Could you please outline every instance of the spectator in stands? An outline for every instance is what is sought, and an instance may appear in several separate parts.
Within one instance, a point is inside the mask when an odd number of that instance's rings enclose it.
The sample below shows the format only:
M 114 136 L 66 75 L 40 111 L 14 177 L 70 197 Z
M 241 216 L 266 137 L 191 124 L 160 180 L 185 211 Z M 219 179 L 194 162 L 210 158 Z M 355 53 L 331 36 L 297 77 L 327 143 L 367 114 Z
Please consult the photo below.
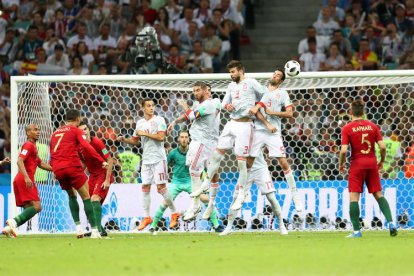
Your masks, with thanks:
M 64 49 L 63 45 L 57 44 L 54 49 L 54 54 L 53 54 L 48 57 L 46 62 L 47 64 L 59 66 L 63 68 L 68 69 L 70 68 L 70 64 L 68 55 L 65 52 L 64 54 Z
M 81 57 L 79 56 L 73 56 L 71 62 L 72 68 L 69 70 L 67 74 L 70 75 L 87 75 L 89 71 L 86 68 L 82 67 L 83 61 Z
M 206 25 L 206 37 L 202 40 L 203 46 L 204 51 L 211 56 L 213 64 L 213 72 L 217 73 L 221 71 L 220 70 L 222 63 L 220 53 L 221 53 L 222 43 L 221 39 L 216 35 L 216 25 L 210 23 Z
M 58 9 L 55 13 L 54 20 L 53 19 L 52 25 L 54 29 L 54 31 L 58 38 L 63 39 L 64 39 L 67 33 L 68 29 L 67 22 L 64 17 L 64 13 L 62 9 Z
M 39 64 L 45 64 L 47 60 L 47 54 L 45 49 L 40 47 L 36 49 L 36 62 Z
M 213 72 L 213 68 L 212 59 L 210 55 L 203 50 L 202 42 L 200 41 L 197 41 L 193 42 L 193 54 L 190 55 L 187 62 L 189 62 L 187 66 L 190 73 L 209 73 Z
M 172 39 L 176 38 L 175 37 L 174 24 L 172 20 L 170 19 L 168 11 L 163 6 L 158 12 L 158 21 L 160 22 L 160 26 L 163 33 L 167 35 Z
M 46 52 L 46 55 L 49 56 L 53 54 L 54 53 L 54 49 L 57 44 L 64 46 L 64 41 L 60 38 L 55 35 L 54 29 L 53 27 L 49 27 L 46 31 L 46 36 L 43 44 L 43 48 Z
M 189 55 L 193 53 L 193 49 L 192 48 L 193 42 L 197 40 L 201 40 L 201 35 L 200 33 L 196 22 L 190 22 L 188 25 L 188 30 L 189 31 L 180 33 L 179 37 L 180 53 L 182 55 Z
M 67 43 L 67 47 L 69 51 L 70 54 L 79 42 L 84 42 L 88 48 L 89 49 L 93 49 L 93 42 L 91 38 L 87 35 L 87 27 L 85 23 L 83 22 L 78 22 L 77 27 L 77 34 L 73 36 L 69 39 Z
M 327 37 L 323 36 L 317 35 L 316 30 L 314 26 L 308 26 L 307 29 L 306 33 L 307 37 L 303 39 L 299 42 L 298 48 L 298 52 L 300 56 L 301 55 L 308 51 L 308 39 L 311 38 L 316 38 L 317 52 L 321 53 L 325 53 L 327 49 L 329 44 L 329 40 Z
M 354 51 L 358 50 L 358 45 L 361 35 L 361 29 L 355 22 L 354 16 L 350 14 L 347 14 L 345 18 L 345 24 L 343 28 L 342 27 L 342 32 L 345 38 L 348 38 L 351 43 L 352 48 Z
M 414 1 L 412 0 L 406 0 L 405 2 L 406 12 L 406 16 L 409 20 L 414 21 Z
M 144 16 L 145 22 L 151 25 L 155 22 L 154 21 L 158 18 L 158 13 L 155 9 L 151 8 L 151 0 L 142 0 L 141 2 L 141 6 L 138 7 L 138 12 L 142 12 Z
M 206 24 L 211 20 L 212 16 L 212 11 L 209 7 L 209 0 L 200 0 L 199 7 L 194 10 L 193 13 L 193 18 L 201 20 L 204 24 Z
M 360 41 L 359 46 L 359 51 L 354 54 L 352 59 L 351 61 L 353 66 L 355 70 L 374 70 L 378 69 L 378 58 L 375 52 L 371 51 L 369 47 L 369 43 L 367 39 L 368 38 L 363 37 Z
M 109 35 L 110 31 L 110 25 L 107 23 L 103 23 L 101 26 L 100 31 L 101 35 L 94 40 L 94 47 L 93 45 L 95 59 L 98 63 L 100 62 L 104 62 L 107 57 L 108 51 L 116 48 L 117 44 L 115 38 Z
M 48 24 L 52 23 L 55 15 L 55 11 L 59 9 L 62 9 L 62 5 L 59 1 L 55 0 L 48 0 L 47 3 L 47 7 L 44 16 L 44 21 L 47 25 Z
M 34 8 L 34 4 L 32 1 L 26 0 L 21 0 L 18 6 L 17 19 L 20 21 L 30 21 L 32 12 L 33 12 Z
M 394 1 L 392 0 L 386 0 L 384 1 L 379 1 L 374 4 L 376 5 L 372 7 L 375 8 L 376 8 L 376 12 L 379 16 L 379 18 L 381 22 L 384 26 L 393 21 L 393 17 L 395 14 L 394 5 Z
M 198 28 L 203 35 L 204 29 L 204 24 L 198 19 L 193 19 L 193 9 L 188 7 L 184 9 L 184 17 L 180 19 L 178 19 L 175 23 L 175 31 L 180 35 L 184 33 L 187 33 L 189 29 L 189 25 L 192 21 L 196 23 Z
M 370 50 L 376 53 L 378 57 L 381 57 L 382 55 L 381 42 L 379 37 L 375 36 L 374 28 L 371 26 L 367 26 L 365 30 L 365 37 L 368 39 L 369 45 Z
M 0 58 L 0 85 L 2 85 L 4 83 L 8 83 L 10 82 L 10 78 L 9 74 L 5 71 L 4 70 L 3 68 L 4 64 L 2 60 Z
M 412 44 L 411 48 L 402 54 L 399 61 L 399 69 L 414 69 L 414 44 Z
M 185 56 L 181 55 L 180 54 L 179 50 L 179 46 L 175 44 L 171 44 L 170 47 L 168 54 L 167 61 L 173 65 L 178 69 L 180 70 L 184 69 L 186 62 L 186 60 Z
M 33 13 L 33 16 L 32 25 L 36 26 L 38 29 L 39 38 L 43 40 L 45 39 L 46 35 L 46 26 L 43 21 L 43 17 L 41 13 L 36 11 L 36 12 Z
M 111 6 L 110 13 L 110 14 L 104 21 L 108 23 L 110 26 L 110 36 L 114 37 L 117 41 L 119 37 L 120 37 L 124 30 L 124 28 L 126 24 L 126 19 L 121 17 L 121 10 L 119 6 L 115 4 Z
M 232 59 L 237 60 L 241 59 L 240 58 L 240 35 L 243 22 L 242 18 L 239 13 L 235 8 L 230 5 L 230 0 L 221 0 L 220 5 L 215 7 L 219 7 L 221 10 L 223 15 L 223 19 L 227 19 L 232 21 L 232 29 L 230 32 L 230 39 Z
M 130 41 L 134 39 L 136 35 L 136 31 L 137 27 L 134 21 L 130 21 L 126 23 L 126 26 L 124 31 L 118 39 L 118 43 L 121 40 L 125 40 Z
M 345 17 L 345 10 L 337 6 L 337 0 L 328 0 L 327 8 L 328 7 L 330 11 L 330 18 L 340 24 L 344 21 Z M 318 20 L 322 20 L 322 11 L 320 11 L 318 16 Z
M 329 7 L 323 7 L 321 11 L 322 15 L 322 18 L 317 20 L 313 25 L 315 28 L 318 35 L 324 36 L 329 38 L 332 35 L 333 31 L 340 28 L 339 24 L 330 17 L 330 11 Z
M 0 44 L 0 60 L 2 60 L 5 65 L 10 63 L 14 60 L 16 53 L 18 49 L 18 44 L 15 40 L 15 34 L 16 32 L 12 29 L 7 29 L 4 40 Z
M 368 16 L 367 28 L 368 27 L 372 27 L 374 31 L 374 35 L 378 38 L 384 34 L 386 30 L 384 26 L 379 19 L 379 15 L 374 12 L 371 12 Z
M 124 39 L 124 40 L 119 40 L 118 45 L 116 50 L 112 50 L 110 54 L 110 58 L 108 61 L 109 65 L 110 63 L 111 74 L 127 74 L 129 71 L 130 63 L 127 50 L 129 46 L 130 42 L 129 41 Z
M 183 10 L 183 6 L 180 5 L 175 2 L 175 0 L 166 0 L 167 4 L 165 5 L 165 9 L 167 10 L 170 20 L 175 24 L 176 22 L 180 17 Z
M 64 0 L 63 5 L 64 20 L 66 21 L 67 27 L 67 32 L 71 33 L 74 27 L 75 27 L 76 19 L 80 10 L 79 9 L 76 5 L 75 7 L 75 1 L 73 0 Z M 58 31 L 57 34 L 59 34 Z
M 308 51 L 300 56 L 299 59 L 301 66 L 302 70 L 306 72 L 313 71 L 319 71 L 320 68 L 324 66 L 324 61 L 325 63 L 326 58 L 324 53 L 318 53 L 316 49 L 316 39 L 311 37 L 312 38 L 308 38 Z
M 395 16 L 393 19 L 393 23 L 396 25 L 398 34 L 401 36 L 403 35 L 405 31 L 413 25 L 413 22 L 407 18 L 405 14 L 406 10 L 404 4 L 403 4 L 400 3 L 395 6 Z
M 400 46 L 401 42 L 401 39 L 397 32 L 397 29 L 394 23 L 389 23 L 387 26 L 387 30 L 386 35 L 383 39 L 381 44 L 382 48 L 382 55 L 383 63 L 387 68 L 391 69 L 395 69 L 398 65 L 398 59 L 401 54 L 401 50 Z
M 333 31 L 333 37 L 332 42 L 333 42 L 337 44 L 339 48 L 340 54 L 345 57 L 345 58 L 350 60 L 352 57 L 352 47 L 350 41 L 346 38 L 344 38 L 344 37 L 341 30 L 340 29 Z
M 414 41 L 414 26 L 410 26 L 405 32 L 401 38 L 401 44 L 400 42 L 401 51 L 404 52 L 410 49 Z
M 100 23 L 101 21 L 96 17 L 94 13 L 95 9 L 94 10 L 95 6 L 92 4 L 88 4 L 81 10 L 80 14 L 79 19 L 81 23 L 79 23 L 77 28 L 78 28 L 84 24 L 85 30 L 79 31 L 78 29 L 78 36 L 80 36 L 80 38 L 87 37 L 91 40 L 95 39 L 99 34 L 99 29 Z M 90 49 L 92 49 L 92 46 L 91 46 L 87 44 Z M 69 45 L 68 48 L 70 48 Z M 87 40 L 86 38 L 85 41 Z
M 161 26 L 160 22 L 157 20 L 156 19 L 153 26 L 157 33 L 158 37 L 159 44 L 164 54 L 168 52 L 169 48 L 169 47 L 172 43 L 170 36 L 163 32 L 163 28 Z
M 329 52 L 325 62 L 324 62 L 323 66 L 321 66 L 320 70 L 323 71 L 337 71 L 342 70 L 345 64 L 345 59 L 341 53 L 340 54 L 338 44 L 332 42 L 329 48 Z
M 30 26 L 26 34 L 26 36 L 21 36 L 20 39 L 19 43 L 21 46 L 19 51 L 17 55 L 17 59 L 22 60 L 22 59 L 29 60 L 34 60 L 35 58 L 35 51 L 38 47 L 42 47 L 43 43 L 43 41 L 39 39 L 38 34 L 38 30 L 36 26 Z
M 84 41 L 80 41 L 79 43 L 75 44 L 74 50 L 72 52 L 72 56 L 79 56 L 82 58 L 83 62 L 82 66 L 87 69 L 88 69 L 91 74 L 92 70 L 92 69 L 95 63 L 95 61 L 94 57 L 89 51 L 88 47 Z

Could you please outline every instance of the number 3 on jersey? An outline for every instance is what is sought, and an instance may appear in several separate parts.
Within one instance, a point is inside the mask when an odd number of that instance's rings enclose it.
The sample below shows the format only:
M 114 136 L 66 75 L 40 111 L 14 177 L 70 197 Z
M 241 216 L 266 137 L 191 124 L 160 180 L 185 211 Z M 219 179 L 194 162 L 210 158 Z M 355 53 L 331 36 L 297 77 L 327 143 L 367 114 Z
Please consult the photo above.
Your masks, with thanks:
M 55 146 L 53 150 L 55 153 L 58 147 L 59 147 L 60 143 L 63 138 L 63 136 L 66 134 L 64 133 L 59 133 L 61 134 L 56 134 L 55 137 L 59 137 L 58 141 Z
M 368 139 L 365 138 L 367 138 L 369 134 L 365 133 L 367 134 L 362 134 L 361 144 L 362 144 L 366 143 L 368 146 L 367 150 L 361 150 L 361 153 L 364 154 L 368 154 L 371 150 L 371 144 Z

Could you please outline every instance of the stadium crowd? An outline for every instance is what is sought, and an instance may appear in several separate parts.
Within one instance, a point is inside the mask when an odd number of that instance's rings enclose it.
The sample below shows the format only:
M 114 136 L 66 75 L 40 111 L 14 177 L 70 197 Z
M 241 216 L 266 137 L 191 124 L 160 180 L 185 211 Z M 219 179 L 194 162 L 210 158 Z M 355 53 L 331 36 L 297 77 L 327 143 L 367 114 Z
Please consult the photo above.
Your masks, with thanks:
M 402 69 L 414 69 L 414 46 L 413 42 L 414 34 L 414 0 L 369 0 L 365 1 L 357 0 L 324 0 L 324 4 L 319 13 L 315 22 L 306 28 L 306 37 L 299 42 L 297 59 L 301 63 L 303 71 L 365 70 Z

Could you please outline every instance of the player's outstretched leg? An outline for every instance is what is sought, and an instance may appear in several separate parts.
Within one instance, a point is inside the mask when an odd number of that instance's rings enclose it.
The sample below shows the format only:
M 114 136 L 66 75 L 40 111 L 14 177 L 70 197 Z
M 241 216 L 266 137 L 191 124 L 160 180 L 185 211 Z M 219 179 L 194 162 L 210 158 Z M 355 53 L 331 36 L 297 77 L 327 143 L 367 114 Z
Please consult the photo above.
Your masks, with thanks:
M 17 237 L 17 228 L 21 225 L 22 225 L 29 220 L 34 216 L 41 211 L 41 206 L 40 201 L 32 201 L 24 207 L 24 211 L 14 218 L 13 219 L 9 219 L 5 222 L 7 226 L 3 228 L 2 233 L 3 234 L 7 237 Z
M 150 208 L 150 204 L 151 202 L 150 197 L 150 193 L 151 185 L 142 185 L 143 203 L 142 201 L 143 206 L 143 210 L 144 218 L 140 223 L 137 229 L 138 229 L 139 232 L 152 223 L 152 219 L 149 214 Z
M 233 225 L 238 212 L 238 210 L 235 210 L 229 209 L 229 211 L 227 219 L 227 225 L 223 232 L 220 233 L 219 236 L 226 236 L 231 234 Z M 237 197 L 238 193 L 238 190 L 236 190 L 233 197 L 233 202 L 236 197 Z
M 278 220 L 279 227 L 281 235 L 287 235 L 288 233 L 288 232 L 283 222 L 281 207 L 276 199 L 274 191 L 270 193 L 266 194 L 266 196 L 269 202 L 270 203 L 274 214 Z
M 99 196 L 95 195 L 93 195 L 91 199 L 91 202 L 95 219 L 95 222 L 97 226 L 99 233 L 100 231 L 101 236 L 107 236 L 107 234 L 103 227 L 102 226 L 101 222 L 102 218 L 102 209 L 100 201 L 101 199 Z
M 164 213 L 167 208 L 167 207 L 164 201 L 158 208 L 155 213 L 154 218 L 150 226 L 150 227 L 149 231 L 151 232 L 155 231 L 156 228 L 159 220 L 161 219 Z
M 237 182 L 237 186 L 239 190 L 238 194 L 236 198 L 231 206 L 231 210 L 237 210 L 241 209 L 243 203 L 245 198 L 245 188 L 247 184 L 247 178 L 248 174 L 247 167 L 246 158 L 244 157 L 238 156 L 237 158 L 239 173 L 239 177 Z
M 94 239 L 100 239 L 101 237 L 96 225 L 95 214 L 94 216 L 93 208 L 89 194 L 88 183 L 89 182 L 85 182 L 85 184 L 77 190 L 79 194 L 83 201 L 84 209 L 86 216 L 92 229 L 91 234 L 91 238 Z M 68 190 L 69 195 L 72 195 L 74 193 L 70 194 Z
M 207 176 L 198 190 L 194 190 L 191 194 L 190 196 L 193 197 L 197 197 L 206 192 L 210 186 L 210 182 L 213 177 L 217 172 L 220 166 L 221 162 L 224 158 L 224 151 L 219 149 L 216 149 L 213 154 L 209 165 L 207 169 Z
M 387 200 L 383 196 L 381 191 L 377 192 L 376 192 L 373 194 L 378 203 L 379 206 L 381 211 L 384 215 L 388 223 L 389 230 L 390 232 L 390 236 L 395 237 L 393 236 L 397 236 L 398 232 L 396 227 L 393 221 L 391 211 Z

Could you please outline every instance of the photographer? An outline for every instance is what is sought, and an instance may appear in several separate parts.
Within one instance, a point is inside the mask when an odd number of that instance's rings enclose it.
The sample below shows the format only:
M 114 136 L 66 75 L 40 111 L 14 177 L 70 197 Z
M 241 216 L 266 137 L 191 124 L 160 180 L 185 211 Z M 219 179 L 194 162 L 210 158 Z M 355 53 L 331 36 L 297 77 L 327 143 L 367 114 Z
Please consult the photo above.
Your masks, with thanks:
M 189 72 L 192 73 L 209 73 L 213 72 L 212 61 L 212 59 L 210 55 L 205 52 L 204 52 L 201 41 L 198 40 L 193 42 L 193 51 L 194 53 L 190 55 L 189 59 L 187 61 L 187 67 Z

